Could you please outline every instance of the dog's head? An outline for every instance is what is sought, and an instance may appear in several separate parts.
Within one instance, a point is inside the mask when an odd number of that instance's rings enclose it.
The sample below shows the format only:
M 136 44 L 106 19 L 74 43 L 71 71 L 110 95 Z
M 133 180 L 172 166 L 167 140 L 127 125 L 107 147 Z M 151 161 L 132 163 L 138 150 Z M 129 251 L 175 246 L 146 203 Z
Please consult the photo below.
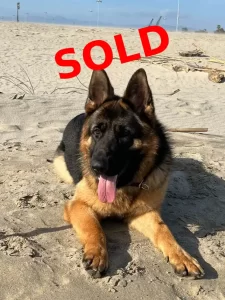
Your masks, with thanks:
M 152 95 L 148 82 L 146 73 L 142 68 L 134 73 L 129 82 L 123 97 L 115 96 L 113 88 L 105 71 L 94 71 L 90 82 L 88 98 L 85 105 L 86 116 L 86 121 L 83 130 L 83 142 L 81 145 L 81 150 L 85 154 L 86 166 L 88 163 L 88 172 L 92 174 L 99 181 L 98 186 L 100 198 L 106 198 L 109 203 L 115 198 L 115 189 L 128 184 L 133 180 L 134 175 L 139 171 L 140 165 L 150 148 L 152 153 L 156 153 L 157 143 L 157 137 L 155 133 L 155 126 L 156 120 Z

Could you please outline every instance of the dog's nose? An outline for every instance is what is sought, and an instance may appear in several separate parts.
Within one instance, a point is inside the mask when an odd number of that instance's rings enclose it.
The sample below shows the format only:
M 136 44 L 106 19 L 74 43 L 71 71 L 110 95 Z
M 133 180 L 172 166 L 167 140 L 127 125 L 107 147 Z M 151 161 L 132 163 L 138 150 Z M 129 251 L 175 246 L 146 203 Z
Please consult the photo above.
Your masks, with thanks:
M 95 160 L 93 161 L 92 162 L 92 169 L 96 172 L 100 174 L 104 174 L 107 170 L 106 162 L 102 161 Z

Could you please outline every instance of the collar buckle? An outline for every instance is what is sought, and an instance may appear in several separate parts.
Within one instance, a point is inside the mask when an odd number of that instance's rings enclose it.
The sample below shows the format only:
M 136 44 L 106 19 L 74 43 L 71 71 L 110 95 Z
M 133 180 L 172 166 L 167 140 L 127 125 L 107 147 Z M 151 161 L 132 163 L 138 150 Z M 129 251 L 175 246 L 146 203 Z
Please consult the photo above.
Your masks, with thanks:
M 149 190 L 149 186 L 145 183 L 144 182 L 143 180 L 139 185 L 139 189 L 148 190 Z

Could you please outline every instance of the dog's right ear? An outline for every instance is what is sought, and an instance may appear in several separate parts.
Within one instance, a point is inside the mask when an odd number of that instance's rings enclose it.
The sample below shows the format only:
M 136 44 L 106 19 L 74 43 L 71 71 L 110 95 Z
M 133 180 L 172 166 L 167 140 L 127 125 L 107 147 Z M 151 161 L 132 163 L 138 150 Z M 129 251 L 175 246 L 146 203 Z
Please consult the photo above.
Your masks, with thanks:
M 90 113 L 97 109 L 107 98 L 115 96 L 114 95 L 114 90 L 111 84 L 107 74 L 104 70 L 100 70 L 98 71 L 93 71 L 90 83 L 89 85 L 88 98 L 85 105 L 85 109 L 86 113 Z

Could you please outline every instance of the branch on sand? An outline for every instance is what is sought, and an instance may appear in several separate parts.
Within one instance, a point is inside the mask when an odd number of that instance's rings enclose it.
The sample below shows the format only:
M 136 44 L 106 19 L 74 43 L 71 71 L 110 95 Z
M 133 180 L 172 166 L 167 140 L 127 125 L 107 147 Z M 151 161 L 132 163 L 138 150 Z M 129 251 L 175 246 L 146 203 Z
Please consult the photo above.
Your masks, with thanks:
M 208 132 L 208 128 L 171 128 L 166 130 L 169 132 L 176 132 L 191 133 L 195 133 Z
M 208 79 L 213 82 L 218 83 L 225 82 L 224 74 L 225 70 L 223 69 L 212 68 L 198 65 L 199 61 L 199 57 L 203 58 L 207 58 L 207 61 L 217 62 L 218 63 L 225 64 L 225 60 L 219 60 L 206 55 L 204 51 L 198 47 L 193 43 L 195 49 L 191 51 L 181 52 L 179 53 L 179 57 L 173 57 L 160 54 L 155 56 L 147 57 L 142 57 L 139 61 L 142 63 L 149 63 L 153 64 L 160 65 L 170 70 L 177 72 L 181 72 L 183 71 L 187 73 L 191 71 L 208 72 Z M 119 60 L 119 57 L 115 57 L 113 58 Z
M 200 66 L 196 64 L 195 65 L 188 63 L 187 64 L 187 65 L 190 69 L 192 71 L 208 72 L 225 72 L 225 70 L 221 69 L 223 70 L 214 68 Z
M 61 90 L 72 89 L 71 91 L 67 92 L 67 94 L 72 93 L 73 93 L 84 94 L 82 93 L 77 91 L 76 89 L 81 90 L 86 92 L 86 90 L 82 88 L 75 88 L 74 90 L 74 87 L 61 87 L 57 88 L 57 87 L 49 94 L 52 94 L 56 92 L 57 90 Z
M 76 78 L 79 82 L 84 88 L 82 88 L 76 87 L 74 90 L 74 87 L 64 87 L 56 88 L 49 94 L 52 94 L 56 92 L 54 91 L 61 90 L 72 89 L 71 91 L 67 92 L 67 94 L 72 93 L 84 94 L 76 90 L 81 90 L 86 92 L 88 91 L 88 87 L 82 83 L 78 76 Z
M 220 60 L 216 58 L 211 57 L 209 60 L 209 62 L 217 63 L 221 64 L 225 64 L 225 61 L 224 60 Z
M 202 51 L 198 49 L 194 49 L 196 50 L 189 51 L 179 52 L 179 55 L 183 57 L 200 57 L 205 56 L 203 51 Z

